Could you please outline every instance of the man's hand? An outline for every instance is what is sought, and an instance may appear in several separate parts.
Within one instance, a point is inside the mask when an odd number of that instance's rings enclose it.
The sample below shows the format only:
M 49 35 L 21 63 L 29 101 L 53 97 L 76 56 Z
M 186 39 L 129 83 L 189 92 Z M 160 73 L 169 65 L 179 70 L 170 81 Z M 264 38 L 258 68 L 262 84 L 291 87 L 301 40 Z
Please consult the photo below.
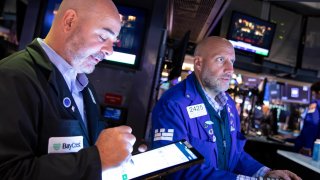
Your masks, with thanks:
M 274 170 L 267 172 L 265 176 L 263 177 L 266 178 L 268 177 L 273 178 L 280 178 L 286 180 L 301 180 L 301 178 L 295 174 L 290 171 L 286 170 Z
M 102 165 L 102 170 L 108 169 L 109 168 L 118 166 L 123 162 L 130 159 L 131 157 L 131 153 L 133 150 L 133 146 L 136 140 L 136 138 L 131 134 L 132 130 L 130 127 L 126 126 L 118 126 L 120 127 L 111 128 L 103 130 L 100 134 L 95 145 L 97 146 L 99 153 Z

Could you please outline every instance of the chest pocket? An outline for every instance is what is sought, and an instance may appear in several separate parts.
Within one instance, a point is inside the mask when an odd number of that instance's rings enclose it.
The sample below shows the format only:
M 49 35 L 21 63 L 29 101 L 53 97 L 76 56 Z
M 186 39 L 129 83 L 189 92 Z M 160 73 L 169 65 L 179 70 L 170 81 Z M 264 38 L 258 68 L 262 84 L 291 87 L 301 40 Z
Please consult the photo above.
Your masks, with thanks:
M 89 144 L 85 134 L 81 128 L 79 120 L 71 119 L 46 119 L 43 123 L 41 127 L 41 133 L 39 133 L 39 150 L 40 154 L 46 154 L 48 151 L 48 142 L 49 138 L 54 137 L 62 137 L 79 136 L 83 136 L 83 141 L 84 147 L 87 147 Z
M 39 134 L 42 134 L 44 139 L 47 139 L 51 137 L 58 137 L 77 136 L 84 136 L 84 140 L 85 138 L 85 133 L 83 130 L 83 129 L 80 124 L 80 121 L 75 119 L 47 119 L 49 120 L 44 121 L 48 123 L 43 123 L 42 133 Z

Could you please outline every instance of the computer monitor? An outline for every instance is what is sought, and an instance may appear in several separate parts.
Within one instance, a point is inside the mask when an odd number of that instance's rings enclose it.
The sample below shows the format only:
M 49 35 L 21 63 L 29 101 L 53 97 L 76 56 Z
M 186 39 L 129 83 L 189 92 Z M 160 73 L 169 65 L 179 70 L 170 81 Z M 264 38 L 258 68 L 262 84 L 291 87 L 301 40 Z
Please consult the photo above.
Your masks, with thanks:
M 285 84 L 285 85 L 282 92 L 282 101 L 285 102 L 291 102 L 295 103 L 306 104 L 310 103 L 310 98 L 311 94 L 310 87 L 306 86 L 302 86 L 287 84 Z
M 250 89 L 257 88 L 258 90 L 258 87 L 262 81 L 262 79 L 255 77 L 251 77 L 246 75 L 242 75 L 242 84 L 246 87 Z
M 281 100 L 282 96 L 282 90 L 284 85 L 285 84 L 274 81 L 269 81 L 271 82 L 267 82 L 266 86 L 266 90 L 264 96 L 264 100 L 271 102 L 274 100 Z
M 259 18 L 235 11 L 233 11 L 230 22 L 228 32 L 226 37 L 233 45 L 236 50 L 260 56 L 265 57 L 269 56 L 270 50 L 275 32 L 276 24 Z
M 121 16 L 121 20 L 122 26 L 120 33 L 118 37 L 118 41 L 114 45 L 114 51 L 112 55 L 107 57 L 101 62 L 114 65 L 121 66 L 133 69 L 139 69 L 140 65 L 141 55 L 143 48 L 144 41 L 144 37 L 146 26 L 147 13 L 144 9 L 132 7 L 117 5 L 118 10 Z
M 109 127 L 113 127 L 123 125 L 125 125 L 127 120 L 127 110 L 125 108 L 113 106 L 104 106 L 102 109 L 103 116 L 104 118 L 107 122 L 109 126 Z

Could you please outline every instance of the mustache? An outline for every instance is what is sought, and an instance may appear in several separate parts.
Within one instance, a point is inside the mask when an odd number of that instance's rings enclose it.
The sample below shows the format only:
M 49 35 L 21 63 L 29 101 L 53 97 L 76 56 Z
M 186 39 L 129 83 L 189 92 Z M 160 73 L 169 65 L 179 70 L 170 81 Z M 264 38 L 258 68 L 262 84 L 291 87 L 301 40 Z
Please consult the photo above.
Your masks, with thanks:
M 105 58 L 105 54 L 104 53 L 100 51 L 101 52 L 98 52 L 92 55 L 93 57 L 101 61 L 102 60 Z
M 225 74 L 219 77 L 222 78 L 227 78 L 231 79 L 232 77 L 232 75 L 230 74 Z

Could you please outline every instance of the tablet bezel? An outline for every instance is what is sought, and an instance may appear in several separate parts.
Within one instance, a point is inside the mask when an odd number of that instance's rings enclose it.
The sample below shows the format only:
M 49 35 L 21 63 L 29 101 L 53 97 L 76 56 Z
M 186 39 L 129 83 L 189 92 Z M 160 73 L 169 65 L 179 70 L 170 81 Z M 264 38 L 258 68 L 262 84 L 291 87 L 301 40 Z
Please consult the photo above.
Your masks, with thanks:
M 153 179 L 161 177 L 177 171 L 183 169 L 188 168 L 194 165 L 204 162 L 204 158 L 189 142 L 184 139 L 179 141 L 178 141 L 165 145 L 166 146 L 167 146 L 181 142 L 183 144 L 197 157 L 197 159 L 193 159 L 183 163 L 174 165 L 169 167 L 152 172 L 133 178 L 131 179 Z M 152 151 L 158 149 L 157 147 L 156 149 L 149 150 Z M 150 151 L 147 151 L 143 153 L 147 153 Z M 164 147 L 163 145 L 162 147 Z M 161 148 L 160 146 L 159 148 Z M 140 154 L 142 154 L 141 152 Z M 139 155 L 138 153 L 137 155 Z

